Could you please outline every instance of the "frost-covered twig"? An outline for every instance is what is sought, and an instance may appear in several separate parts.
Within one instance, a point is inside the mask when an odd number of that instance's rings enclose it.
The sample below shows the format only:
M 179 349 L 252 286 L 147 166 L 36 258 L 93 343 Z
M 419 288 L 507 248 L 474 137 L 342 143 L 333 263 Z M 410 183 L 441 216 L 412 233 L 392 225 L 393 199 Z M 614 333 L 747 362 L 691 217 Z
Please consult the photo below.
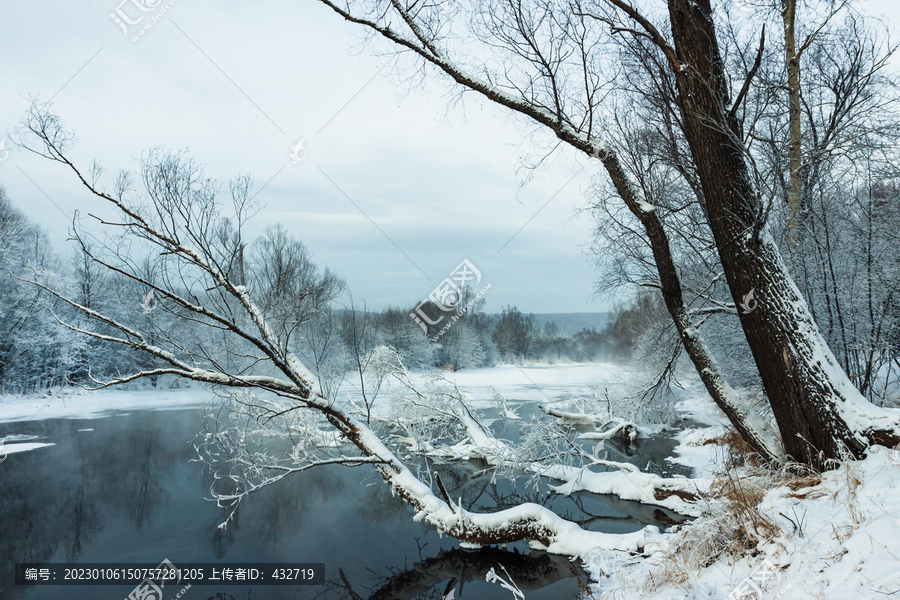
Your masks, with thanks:
M 525 600 L 524 594 L 515 583 L 503 565 L 500 565 L 500 567 L 506 575 L 508 579 L 505 579 L 501 576 L 497 574 L 493 568 L 485 576 L 486 581 L 493 583 L 498 583 L 503 588 L 508 590 L 512 593 L 514 600 Z

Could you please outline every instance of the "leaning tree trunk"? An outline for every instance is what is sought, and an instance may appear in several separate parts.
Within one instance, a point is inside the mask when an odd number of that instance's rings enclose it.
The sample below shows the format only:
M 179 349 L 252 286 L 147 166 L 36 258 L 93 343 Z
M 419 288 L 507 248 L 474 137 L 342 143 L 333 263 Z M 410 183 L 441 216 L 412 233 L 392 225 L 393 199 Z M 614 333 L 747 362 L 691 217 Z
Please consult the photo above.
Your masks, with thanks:
M 652 251 L 659 278 L 661 293 L 684 348 L 712 399 L 724 413 L 748 446 L 766 462 L 775 465 L 782 464 L 785 458 L 783 447 L 771 425 L 756 412 L 731 386 L 691 320 L 684 301 L 681 283 L 675 264 L 668 238 L 662 222 L 653 206 L 641 201 L 624 172 L 615 154 L 604 149 L 599 155 L 617 192 L 631 212 L 638 218 L 643 227 Z
M 757 303 L 755 309 L 740 314 L 741 323 L 779 427 L 786 451 L 793 459 L 817 468 L 828 467 L 828 461 L 846 455 L 861 456 L 870 442 L 892 446 L 900 442 L 900 421 L 896 412 L 875 407 L 861 396 L 835 359 L 812 318 L 808 306 L 792 280 L 772 238 L 763 231 L 763 211 L 751 180 L 750 172 L 734 116 L 729 114 L 729 89 L 716 39 L 710 0 L 668 0 L 675 49 L 679 102 L 691 151 L 698 172 L 706 202 L 707 213 L 726 278 L 736 305 L 753 290 Z

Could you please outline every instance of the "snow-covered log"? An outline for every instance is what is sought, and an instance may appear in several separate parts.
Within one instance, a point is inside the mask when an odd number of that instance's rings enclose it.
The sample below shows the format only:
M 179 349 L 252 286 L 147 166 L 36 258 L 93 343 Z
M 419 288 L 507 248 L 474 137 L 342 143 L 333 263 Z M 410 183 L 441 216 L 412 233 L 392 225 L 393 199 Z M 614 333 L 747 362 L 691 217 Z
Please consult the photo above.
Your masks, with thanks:
M 629 421 L 624 421 L 608 429 L 601 431 L 586 432 L 579 434 L 578 438 L 602 441 L 619 438 L 632 442 L 636 440 L 642 433 L 639 427 L 635 424 Z
M 591 432 L 586 432 L 579 435 L 580 438 L 598 440 L 606 440 L 618 437 L 628 441 L 633 441 L 642 435 L 640 428 L 634 423 L 630 421 L 621 421 L 604 430 Z M 545 413 L 558 419 L 560 423 L 569 424 L 592 425 L 611 425 L 606 417 L 593 414 L 564 411 L 549 405 L 540 405 L 539 408 Z
M 548 477 L 566 482 L 561 485 L 552 487 L 556 492 L 565 495 L 582 490 L 597 494 L 611 494 L 623 499 L 664 507 L 684 515 L 698 517 L 702 514 L 703 505 L 698 502 L 704 494 L 708 492 L 710 484 L 709 480 L 676 478 L 665 478 L 654 474 L 642 472 L 632 464 L 598 460 L 593 462 L 597 465 L 615 467 L 617 471 L 597 472 L 589 469 L 558 465 L 543 468 L 541 472 Z
M 564 411 L 549 405 L 542 404 L 538 406 L 540 410 L 549 415 L 557 418 L 561 423 L 592 425 L 597 425 L 602 424 L 608 420 L 598 415 L 568 411 Z

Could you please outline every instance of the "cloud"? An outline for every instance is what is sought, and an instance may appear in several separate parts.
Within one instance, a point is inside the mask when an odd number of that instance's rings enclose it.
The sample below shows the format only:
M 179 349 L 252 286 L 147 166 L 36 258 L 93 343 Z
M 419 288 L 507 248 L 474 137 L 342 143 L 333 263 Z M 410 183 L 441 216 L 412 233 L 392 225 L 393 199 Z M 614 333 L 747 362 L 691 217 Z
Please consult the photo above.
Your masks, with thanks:
M 358 32 L 316 3 L 177 2 L 136 43 L 129 40 L 111 17 L 116 2 L 73 3 L 54 0 L 41 4 L 19 2 L 5 7 L 5 19 L 16 24 L 0 41 L 8 71 L 7 84 L 0 92 L 0 124 L 10 131 L 28 108 L 28 96 L 54 97 L 53 107 L 77 133 L 79 141 L 73 153 L 82 165 L 100 157 L 111 179 L 119 169 L 136 169 L 141 153 L 152 147 L 185 148 L 223 183 L 238 173 L 252 172 L 265 209 L 257 218 L 256 232 L 269 223 L 283 222 L 310 247 L 319 263 L 331 267 L 347 280 L 356 296 L 376 306 L 415 303 L 465 257 L 476 263 L 493 285 L 487 301 L 494 310 L 511 303 L 527 311 L 556 312 L 591 310 L 592 266 L 580 255 L 579 246 L 590 238 L 591 224 L 588 218 L 571 219 L 589 175 L 584 172 L 558 192 L 577 170 L 573 156 L 563 156 L 523 188 L 517 180 L 521 154 L 529 149 L 522 128 L 502 109 L 475 99 L 448 111 L 448 86 L 432 81 L 406 95 L 382 58 L 349 53 Z M 15 203 L 48 229 L 58 248 L 64 250 L 70 213 L 101 210 L 65 170 L 17 152 L 0 166 L 0 180 Z M 288 152 L 302 138 L 309 155 L 302 163 L 292 164 Z M 43 192 L 62 208 L 63 215 L 48 203 Z M 16 167 L 35 180 L 41 192 Z

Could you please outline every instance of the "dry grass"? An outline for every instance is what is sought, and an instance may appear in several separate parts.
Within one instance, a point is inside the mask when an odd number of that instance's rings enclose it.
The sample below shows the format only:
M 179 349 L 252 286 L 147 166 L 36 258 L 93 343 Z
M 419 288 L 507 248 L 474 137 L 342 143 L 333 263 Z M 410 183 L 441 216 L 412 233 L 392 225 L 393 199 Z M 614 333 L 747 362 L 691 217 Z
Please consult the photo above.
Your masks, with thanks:
M 863 479 L 851 460 L 842 463 L 841 471 L 845 480 L 836 491 L 823 488 L 821 475 L 802 465 L 792 463 L 775 470 L 759 464 L 756 456 L 734 430 L 706 443 L 718 444 L 726 449 L 726 471 L 717 475 L 706 498 L 708 508 L 704 516 L 684 526 L 676 533 L 666 551 L 641 584 L 643 593 L 647 594 L 671 586 L 689 589 L 696 581 L 700 570 L 726 558 L 732 561 L 747 556 L 754 556 L 765 546 L 791 536 L 804 537 L 803 515 L 793 520 L 776 509 L 770 514 L 761 510 L 760 505 L 768 492 L 776 488 L 787 488 L 785 497 L 795 499 L 829 498 L 833 503 L 844 505 L 849 517 L 831 525 L 832 537 L 840 544 L 847 540 L 867 517 L 860 507 L 858 493 Z M 783 529 L 778 514 L 794 524 L 793 531 Z M 732 469 L 730 465 L 743 465 L 741 469 Z M 836 554 L 831 560 L 840 560 Z
M 859 506 L 858 489 L 862 482 L 858 473 L 851 463 L 844 463 L 845 485 L 833 493 L 831 501 L 835 504 L 841 503 L 848 509 L 849 519 L 840 526 L 832 525 L 833 537 L 838 543 L 842 543 L 849 538 L 866 518 Z
M 821 483 L 822 479 L 819 475 L 810 475 L 808 476 L 795 476 L 784 481 L 784 485 L 793 490 L 785 497 L 799 499 L 816 498 L 826 496 L 826 491 L 811 489 Z
M 758 456 L 746 443 L 737 431 L 733 429 L 729 429 L 721 436 L 706 441 L 704 445 L 715 445 L 722 446 L 726 453 L 725 459 L 727 467 L 738 467 L 745 466 L 762 467 L 763 463 Z
M 747 555 L 755 555 L 761 542 L 771 541 L 781 533 L 781 528 L 773 519 L 759 510 L 759 505 L 768 490 L 777 485 L 771 476 L 736 477 L 730 470 L 719 476 L 713 483 L 708 500 L 708 515 L 685 526 L 676 536 L 670 552 L 665 556 L 660 566 L 651 573 L 645 582 L 645 589 L 651 592 L 670 585 L 681 586 L 689 583 L 695 576 L 698 570 L 709 566 L 725 556 L 737 558 Z
M 786 480 L 782 485 L 785 485 L 795 492 L 805 488 L 810 488 L 820 484 L 822 480 L 821 476 L 817 475 L 810 475 L 806 476 L 797 476 Z M 788 496 L 795 497 L 792 494 Z
M 645 591 L 654 591 L 667 586 L 685 586 L 695 579 L 698 571 L 726 557 L 734 559 L 756 555 L 761 546 L 774 540 L 785 533 L 776 520 L 777 516 L 763 513 L 758 507 L 768 491 L 785 485 L 792 491 L 787 495 L 797 498 L 822 496 L 826 493 L 816 488 L 821 482 L 821 476 L 797 465 L 788 465 L 776 471 L 767 468 L 736 431 L 732 430 L 706 443 L 721 445 L 726 451 L 726 470 L 718 475 L 712 485 L 707 499 L 708 507 L 706 516 L 684 526 L 676 535 L 668 552 L 658 567 L 652 571 L 644 582 Z M 743 467 L 738 471 L 735 466 Z

